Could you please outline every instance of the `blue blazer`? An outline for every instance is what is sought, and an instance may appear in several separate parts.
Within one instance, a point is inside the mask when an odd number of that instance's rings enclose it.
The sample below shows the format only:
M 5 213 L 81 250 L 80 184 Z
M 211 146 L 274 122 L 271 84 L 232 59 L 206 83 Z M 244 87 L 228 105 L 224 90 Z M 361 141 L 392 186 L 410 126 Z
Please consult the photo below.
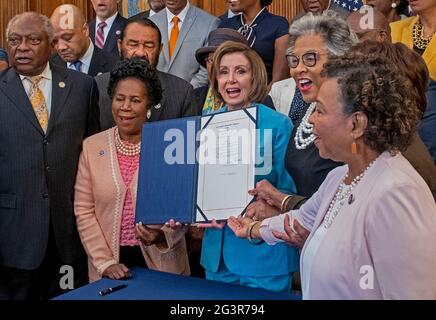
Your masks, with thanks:
M 427 91 L 427 107 L 422 118 L 419 129 L 419 133 L 424 143 L 428 149 L 435 163 L 436 163 L 436 109 L 436 81 L 431 79 L 429 87 Z
M 235 274 L 254 277 L 259 276 L 275 276 L 288 274 L 298 270 L 299 260 L 299 254 L 297 249 L 284 243 L 271 246 L 265 243 L 258 245 L 252 244 L 247 240 L 236 237 L 231 229 L 226 226 L 222 229 L 206 229 L 202 244 L 201 263 L 204 268 L 211 272 L 216 272 L 219 266 L 221 254 L 229 271 Z M 295 193 L 296 189 L 295 184 L 285 169 L 284 162 L 286 149 L 293 127 L 291 120 L 286 116 L 263 105 L 258 105 L 258 127 L 260 131 L 258 146 L 262 155 L 267 143 L 272 142 L 272 169 L 269 174 L 256 176 L 256 182 L 266 179 L 277 188 L 288 193 Z M 272 140 L 265 141 L 264 129 L 272 129 Z M 216 112 L 224 112 L 228 110 L 226 106 Z
M 117 41 L 124 29 L 127 23 L 127 19 L 122 16 L 118 13 L 115 19 L 107 36 L 103 49 L 104 50 L 118 57 L 120 56 L 119 51 L 117 45 Z M 89 24 L 89 35 L 95 46 L 96 21 L 94 18 Z

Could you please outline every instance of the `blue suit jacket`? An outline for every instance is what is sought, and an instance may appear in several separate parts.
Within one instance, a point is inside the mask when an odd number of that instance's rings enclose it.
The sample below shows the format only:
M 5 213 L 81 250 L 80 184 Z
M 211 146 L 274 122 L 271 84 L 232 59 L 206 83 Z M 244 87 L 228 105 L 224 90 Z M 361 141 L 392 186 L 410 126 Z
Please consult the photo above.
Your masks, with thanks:
M 202 266 L 209 271 L 217 272 L 222 254 L 226 265 L 232 273 L 245 276 L 270 276 L 283 275 L 298 270 L 299 256 L 297 249 L 283 243 L 271 246 L 265 243 L 258 245 L 252 244 L 246 239 L 237 238 L 227 226 L 222 229 L 206 229 L 203 239 L 201 261 Z M 292 122 L 288 117 L 263 105 L 259 105 L 258 120 L 258 128 L 260 132 L 257 147 L 261 149 L 260 154 L 272 143 L 272 169 L 269 174 L 256 176 L 256 182 L 261 180 L 266 179 L 277 188 L 287 193 L 296 192 L 295 184 L 285 169 L 284 162 L 286 149 L 292 130 Z M 272 129 L 272 139 L 265 139 L 264 129 Z M 228 111 L 226 106 L 216 112 Z
M 117 45 L 117 41 L 124 29 L 127 22 L 127 19 L 122 16 L 118 13 L 113 23 L 105 41 L 103 49 L 104 50 L 118 57 L 120 56 L 119 51 Z M 96 21 L 94 18 L 89 24 L 89 35 L 95 46 Z
M 420 124 L 419 133 L 424 143 L 427 147 L 435 163 L 436 163 L 436 109 L 436 80 L 431 80 L 427 93 L 427 107 Z

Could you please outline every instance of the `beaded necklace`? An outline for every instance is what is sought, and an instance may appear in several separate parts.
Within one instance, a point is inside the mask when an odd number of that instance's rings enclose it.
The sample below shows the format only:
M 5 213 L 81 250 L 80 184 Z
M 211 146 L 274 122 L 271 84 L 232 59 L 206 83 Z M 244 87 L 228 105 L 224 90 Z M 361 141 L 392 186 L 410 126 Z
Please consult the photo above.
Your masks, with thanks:
M 337 190 L 330 204 L 323 223 L 325 228 L 328 229 L 332 224 L 341 209 L 345 205 L 345 201 L 348 197 L 348 204 L 351 204 L 354 200 L 354 196 L 353 198 L 352 192 L 358 183 L 364 176 L 366 172 L 367 172 L 377 159 L 377 158 L 371 162 L 364 170 L 361 174 L 355 177 L 352 181 L 350 185 L 346 185 L 345 182 L 349 175 L 348 172 L 342 180 L 342 181 L 339 185 Z
M 135 156 L 139 154 L 140 153 L 141 145 L 140 143 L 134 144 L 129 144 L 122 141 L 120 137 L 118 127 L 116 127 L 115 130 L 115 142 L 116 148 L 118 153 L 128 156 Z
M 304 149 L 308 146 L 314 141 L 316 137 L 312 134 L 313 127 L 314 126 L 308 122 L 309 118 L 313 112 L 316 106 L 316 102 L 312 102 L 309 106 L 301 122 L 296 131 L 296 134 L 294 138 L 295 144 L 296 149 L 300 150 Z M 302 136 L 305 134 L 309 135 L 306 137 Z

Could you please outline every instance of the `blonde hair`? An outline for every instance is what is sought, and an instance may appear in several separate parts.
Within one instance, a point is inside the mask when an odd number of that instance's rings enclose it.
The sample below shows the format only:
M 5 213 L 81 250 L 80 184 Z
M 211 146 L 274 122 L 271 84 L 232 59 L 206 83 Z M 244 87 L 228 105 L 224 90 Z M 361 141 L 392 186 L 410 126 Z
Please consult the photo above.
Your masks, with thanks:
M 268 95 L 268 81 L 266 69 L 263 61 L 257 53 L 245 44 L 231 41 L 226 41 L 218 47 L 214 54 L 214 57 L 210 75 L 210 82 L 212 86 L 212 90 L 215 97 L 221 101 L 224 100 L 219 92 L 217 76 L 219 71 L 221 60 L 225 55 L 235 53 L 241 53 L 248 59 L 252 73 L 251 89 L 248 98 L 250 102 L 260 102 Z

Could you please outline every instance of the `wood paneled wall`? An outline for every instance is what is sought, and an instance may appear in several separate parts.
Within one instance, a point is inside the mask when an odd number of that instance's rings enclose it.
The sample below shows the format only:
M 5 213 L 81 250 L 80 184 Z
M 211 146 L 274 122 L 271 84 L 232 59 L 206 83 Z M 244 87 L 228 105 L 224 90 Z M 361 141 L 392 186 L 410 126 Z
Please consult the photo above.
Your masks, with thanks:
M 58 5 L 67 3 L 76 5 L 82 9 L 86 17 L 90 19 L 94 16 L 92 5 L 90 0 L 0 0 L 0 27 L 1 29 L 0 44 L 3 48 L 6 45 L 5 40 L 5 33 L 8 22 L 14 15 L 27 11 L 36 11 L 49 16 Z M 284 16 L 290 21 L 302 8 L 299 0 L 274 0 L 269 9 L 273 13 Z M 191 3 L 217 16 L 222 14 L 227 10 L 225 0 L 190 0 Z
M 73 4 L 77 6 L 82 9 L 84 13 L 87 18 L 92 18 L 94 14 L 92 6 L 91 1 L 87 0 L 0 0 L 0 13 L 1 11 L 0 20 L 1 35 L 0 37 L 1 47 L 5 47 L 6 44 L 5 39 L 5 35 L 6 29 L 8 22 L 11 18 L 17 14 L 27 11 L 34 11 L 39 12 L 45 15 L 50 16 L 56 7 L 62 4 Z

